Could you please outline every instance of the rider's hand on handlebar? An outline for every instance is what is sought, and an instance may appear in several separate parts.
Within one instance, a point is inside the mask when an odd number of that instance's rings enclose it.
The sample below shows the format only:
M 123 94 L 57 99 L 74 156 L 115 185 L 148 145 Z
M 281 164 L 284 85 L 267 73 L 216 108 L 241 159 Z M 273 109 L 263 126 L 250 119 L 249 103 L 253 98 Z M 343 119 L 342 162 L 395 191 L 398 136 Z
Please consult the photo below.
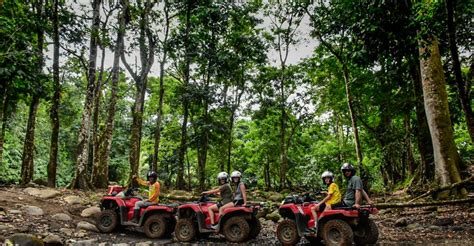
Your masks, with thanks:
M 361 208 L 360 207 L 360 205 L 358 204 L 354 204 L 353 207 L 357 209 Z
M 138 177 L 137 176 L 135 173 L 132 177 L 132 180 L 134 180 Z

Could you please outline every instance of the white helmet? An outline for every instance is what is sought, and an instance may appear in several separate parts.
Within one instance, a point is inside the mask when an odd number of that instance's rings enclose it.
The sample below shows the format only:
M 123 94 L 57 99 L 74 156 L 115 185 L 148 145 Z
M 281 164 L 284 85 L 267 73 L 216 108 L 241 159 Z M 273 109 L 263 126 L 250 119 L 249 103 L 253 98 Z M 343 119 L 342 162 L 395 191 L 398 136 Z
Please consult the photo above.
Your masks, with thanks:
M 231 178 L 241 178 L 242 175 L 241 172 L 237 171 L 233 171 L 231 174 Z
M 334 178 L 334 174 L 332 172 L 328 171 L 324 171 L 322 175 L 321 176 L 321 177 L 323 180 L 324 183 L 324 179 L 327 177 L 329 177 L 331 180 L 332 182 Z
M 220 172 L 217 176 L 218 181 L 222 180 L 226 180 L 224 181 L 227 182 L 228 176 L 229 175 L 225 172 Z

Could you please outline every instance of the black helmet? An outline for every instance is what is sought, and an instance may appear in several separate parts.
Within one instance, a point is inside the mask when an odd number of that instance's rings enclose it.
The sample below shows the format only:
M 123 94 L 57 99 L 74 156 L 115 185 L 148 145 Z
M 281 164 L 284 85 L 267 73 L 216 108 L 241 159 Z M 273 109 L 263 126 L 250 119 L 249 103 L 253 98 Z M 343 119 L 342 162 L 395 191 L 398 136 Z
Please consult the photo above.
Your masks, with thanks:
M 158 176 L 156 172 L 154 171 L 149 171 L 147 174 L 147 176 L 148 180 L 151 176 L 152 177 L 156 180 Z
M 347 170 L 350 170 L 353 176 L 355 173 L 355 169 L 352 165 L 348 163 L 344 163 L 341 167 L 341 171 L 343 172 Z

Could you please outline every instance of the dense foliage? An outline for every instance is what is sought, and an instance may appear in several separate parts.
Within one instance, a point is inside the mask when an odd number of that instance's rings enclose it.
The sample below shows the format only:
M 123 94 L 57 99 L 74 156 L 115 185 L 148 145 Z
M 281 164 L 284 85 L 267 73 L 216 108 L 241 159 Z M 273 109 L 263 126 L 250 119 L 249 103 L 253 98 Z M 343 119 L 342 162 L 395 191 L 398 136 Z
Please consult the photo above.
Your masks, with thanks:
M 319 175 L 326 170 L 335 171 L 339 183 L 343 180 L 338 170 L 343 162 L 359 165 L 354 138 L 360 142 L 361 164 L 359 169 L 372 188 L 380 191 L 418 184 L 426 185 L 434 180 L 434 162 L 429 131 L 424 114 L 419 72 L 418 48 L 431 34 L 438 38 L 447 86 L 450 115 L 456 147 L 464 170 L 474 162 L 474 148 L 458 88 L 449 46 L 445 2 L 434 1 L 423 4 L 406 1 L 325 1 L 308 5 L 301 1 L 282 1 L 278 5 L 262 1 L 157 1 L 96 1 L 100 2 L 101 24 L 108 23 L 96 33 L 91 33 L 91 5 L 86 1 L 59 1 L 60 61 L 59 147 L 57 163 L 57 186 L 69 186 L 76 169 L 78 134 L 82 121 L 90 64 L 87 57 L 91 37 L 99 38 L 96 77 L 102 76 L 102 84 L 94 93 L 98 121 L 88 129 L 91 139 L 95 130 L 99 135 L 104 131 L 112 94 L 112 57 L 116 46 L 115 37 L 120 29 L 120 18 L 124 18 L 126 36 L 123 62 L 128 61 L 128 70 L 121 63 L 111 149 L 108 165 L 109 182 L 128 183 L 131 171 L 131 141 L 139 141 L 139 174 L 144 175 L 152 166 L 155 142 L 159 141 L 157 168 L 160 181 L 170 187 L 184 184 L 176 179 L 181 175 L 186 189 L 202 189 L 216 185 L 215 175 L 220 171 L 241 170 L 249 186 L 272 189 L 322 185 Z M 53 36 L 52 16 L 54 9 L 50 2 L 28 1 L 0 1 L 0 84 L 2 127 L 0 170 L 0 184 L 20 183 L 21 166 L 31 102 L 35 95 L 41 97 L 36 115 L 34 143 L 34 179 L 46 180 L 52 130 L 50 112 L 53 103 L 52 46 L 49 42 Z M 472 102 L 473 58 L 472 54 L 473 18 L 474 7 L 472 1 L 456 0 L 454 20 L 462 77 L 468 100 Z M 134 140 L 130 135 L 136 118 L 137 92 L 141 88 L 130 71 L 140 74 L 150 61 L 142 57 L 154 48 L 155 63 L 141 81 L 146 84 L 139 138 Z M 36 52 L 38 28 L 45 31 L 46 43 L 43 48 L 46 61 L 42 71 L 36 68 L 40 54 Z M 93 138 L 89 143 L 87 173 L 91 173 L 95 151 Z M 301 54 L 298 50 L 308 43 L 316 46 L 311 54 Z M 44 7 L 44 16 L 39 17 L 35 11 L 37 3 Z M 354 136 L 352 116 L 359 134 Z M 349 110 L 348 99 L 354 108 Z

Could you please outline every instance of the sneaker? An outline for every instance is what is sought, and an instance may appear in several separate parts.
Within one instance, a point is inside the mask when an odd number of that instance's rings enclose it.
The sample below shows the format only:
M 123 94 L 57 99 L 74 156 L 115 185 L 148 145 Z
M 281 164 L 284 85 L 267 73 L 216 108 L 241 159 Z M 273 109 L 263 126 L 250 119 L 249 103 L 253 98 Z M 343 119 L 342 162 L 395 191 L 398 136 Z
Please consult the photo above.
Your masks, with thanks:
M 215 225 L 211 225 L 211 228 L 214 230 L 218 230 L 219 228 L 219 224 L 213 224 Z

